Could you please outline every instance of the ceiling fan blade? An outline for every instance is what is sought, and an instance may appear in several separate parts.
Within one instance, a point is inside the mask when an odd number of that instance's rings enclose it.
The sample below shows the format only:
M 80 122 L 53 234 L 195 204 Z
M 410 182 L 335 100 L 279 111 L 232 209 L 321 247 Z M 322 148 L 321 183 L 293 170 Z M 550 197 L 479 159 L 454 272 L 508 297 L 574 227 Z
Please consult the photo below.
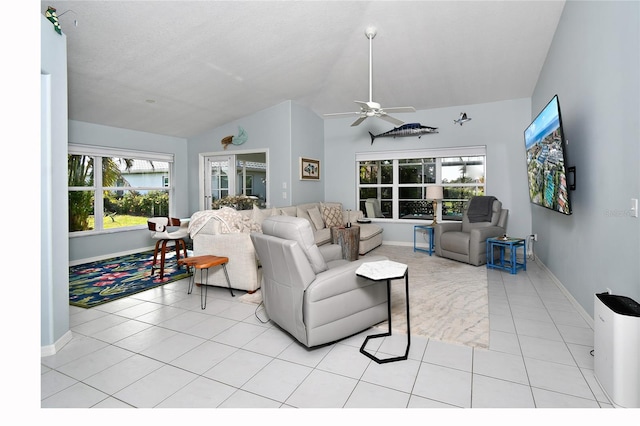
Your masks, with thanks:
M 386 114 L 381 114 L 377 117 L 384 120 L 399 126 L 404 124 L 404 121 L 397 119 Z
M 384 108 L 384 111 L 387 112 L 403 113 L 416 112 L 415 108 L 410 106 L 408 107 L 398 107 Z
M 357 126 L 364 121 L 367 117 L 368 116 L 361 116 L 361 117 L 357 119 L 354 123 L 351 124 L 352 128 L 354 126 Z
M 323 116 L 328 117 L 342 116 L 351 115 L 358 115 L 362 113 L 360 112 L 345 112 L 341 113 L 329 113 L 323 114 Z

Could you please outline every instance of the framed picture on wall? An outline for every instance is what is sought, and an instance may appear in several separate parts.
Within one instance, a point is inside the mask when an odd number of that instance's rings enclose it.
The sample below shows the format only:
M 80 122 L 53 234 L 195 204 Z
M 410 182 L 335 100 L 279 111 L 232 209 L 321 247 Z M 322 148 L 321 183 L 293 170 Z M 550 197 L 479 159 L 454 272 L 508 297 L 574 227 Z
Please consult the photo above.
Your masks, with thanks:
M 318 160 L 300 157 L 300 180 L 320 180 L 320 161 Z

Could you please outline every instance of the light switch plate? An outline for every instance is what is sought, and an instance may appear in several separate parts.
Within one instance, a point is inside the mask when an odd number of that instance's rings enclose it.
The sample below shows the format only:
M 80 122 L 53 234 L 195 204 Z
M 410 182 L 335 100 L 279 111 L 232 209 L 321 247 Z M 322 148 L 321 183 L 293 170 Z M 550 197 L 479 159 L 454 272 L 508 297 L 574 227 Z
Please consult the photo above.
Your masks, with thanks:
M 634 198 L 632 198 L 631 201 L 631 216 L 634 217 L 638 217 L 638 199 Z

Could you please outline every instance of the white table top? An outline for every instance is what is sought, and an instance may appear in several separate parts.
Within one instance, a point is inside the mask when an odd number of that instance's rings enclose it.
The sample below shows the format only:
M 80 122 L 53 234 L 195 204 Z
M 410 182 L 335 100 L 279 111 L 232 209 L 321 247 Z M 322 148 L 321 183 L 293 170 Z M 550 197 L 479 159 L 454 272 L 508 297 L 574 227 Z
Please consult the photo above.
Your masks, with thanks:
M 405 264 L 389 260 L 383 260 L 385 261 L 367 262 L 363 263 L 356 271 L 356 275 L 362 276 L 372 280 L 381 280 L 402 278 L 405 276 L 408 266 Z

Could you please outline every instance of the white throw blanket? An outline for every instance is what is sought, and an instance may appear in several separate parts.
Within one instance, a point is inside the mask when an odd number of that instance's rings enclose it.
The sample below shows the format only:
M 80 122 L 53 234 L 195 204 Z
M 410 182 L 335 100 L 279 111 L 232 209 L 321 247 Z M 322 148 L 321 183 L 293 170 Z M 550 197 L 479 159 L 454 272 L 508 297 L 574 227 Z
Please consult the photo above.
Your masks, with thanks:
M 217 220 L 220 224 L 220 233 L 239 233 L 262 232 L 260 224 L 250 218 L 243 215 L 234 209 L 229 207 L 223 207 L 217 210 L 205 210 L 195 212 L 191 217 L 189 224 L 189 233 L 192 238 L 206 225 L 209 220 Z

